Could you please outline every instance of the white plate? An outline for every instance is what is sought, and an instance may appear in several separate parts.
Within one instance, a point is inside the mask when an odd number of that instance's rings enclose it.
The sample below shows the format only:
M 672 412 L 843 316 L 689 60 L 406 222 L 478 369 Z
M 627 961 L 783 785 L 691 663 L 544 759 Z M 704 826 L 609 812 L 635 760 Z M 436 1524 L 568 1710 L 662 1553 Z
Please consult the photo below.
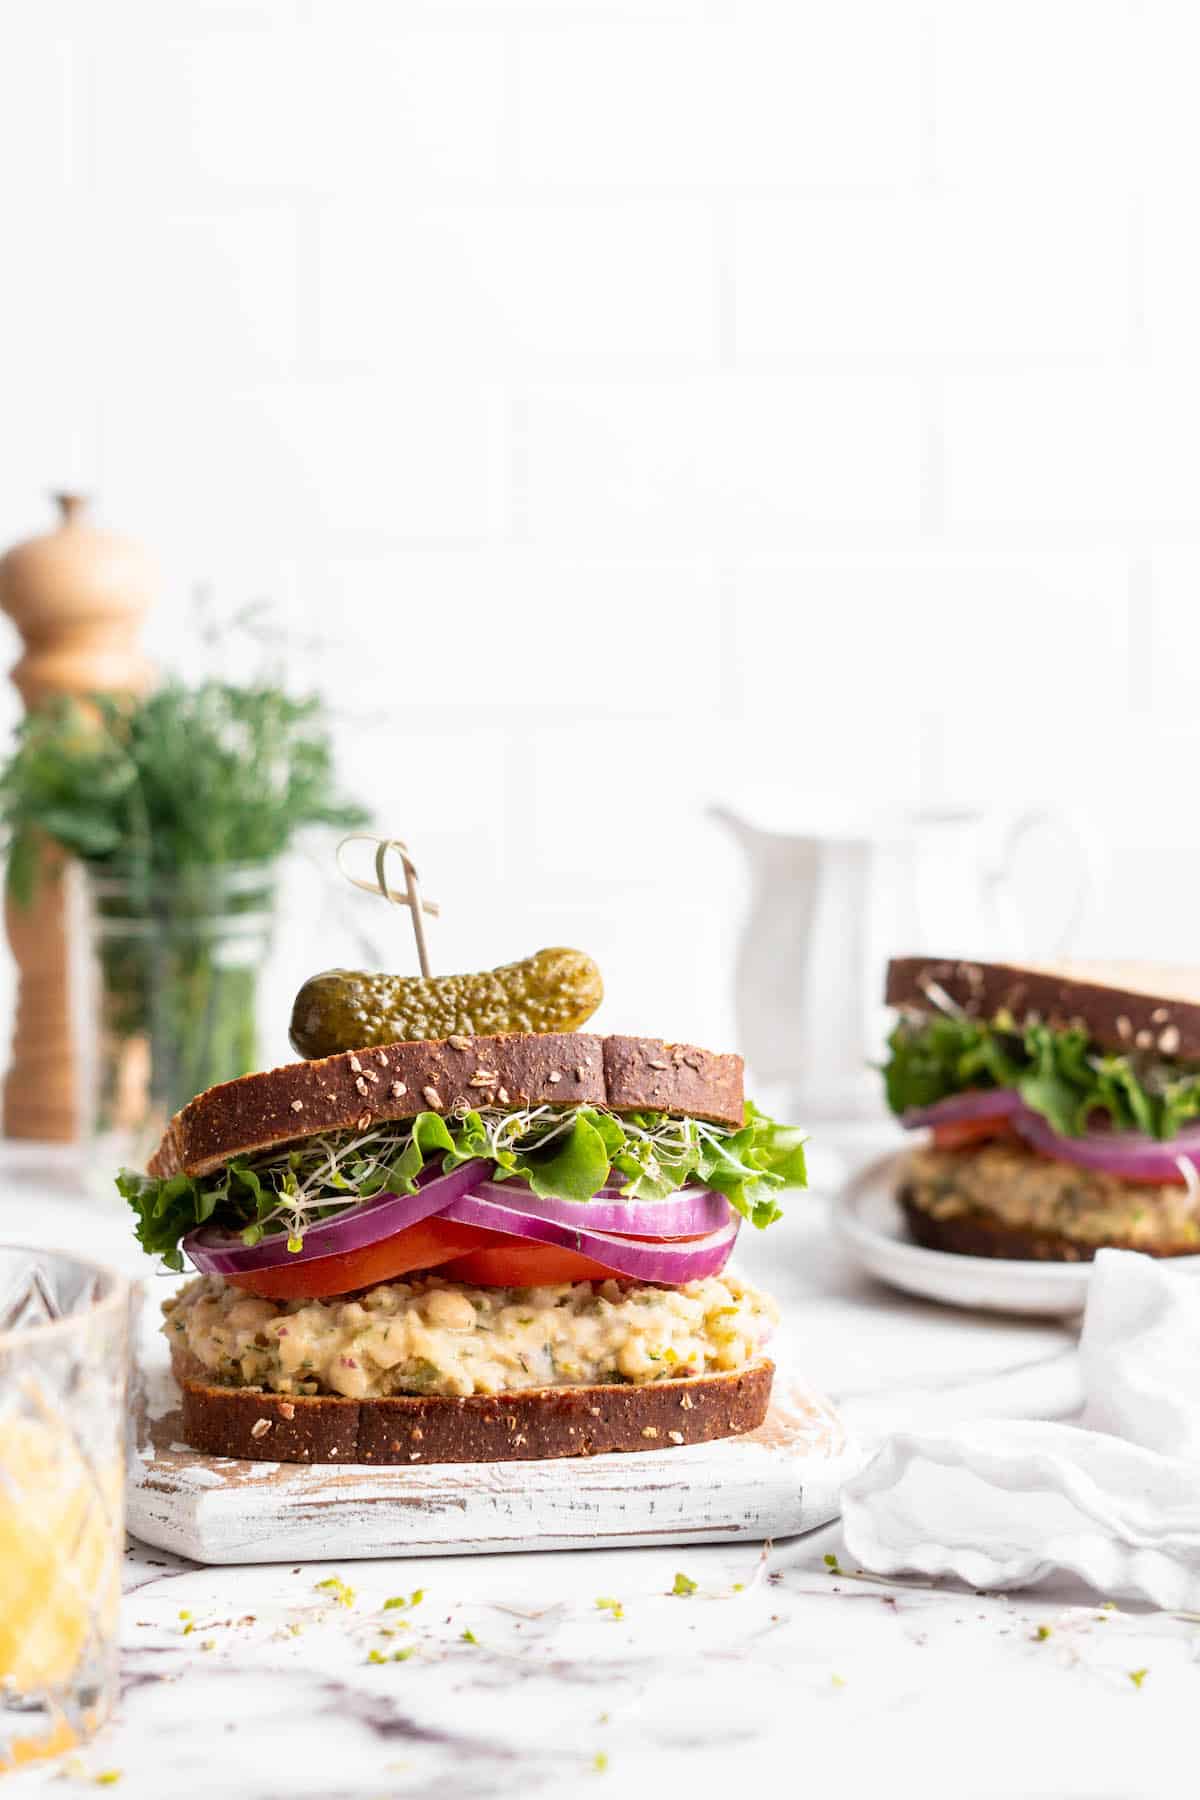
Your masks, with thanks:
M 909 1293 L 959 1306 L 1017 1313 L 1065 1317 L 1083 1310 L 1092 1266 L 1087 1263 L 1024 1261 L 970 1256 L 921 1247 L 911 1241 L 895 1194 L 904 1150 L 873 1161 L 840 1189 L 833 1201 L 832 1216 L 839 1239 L 860 1264 L 878 1278 Z M 1175 1259 L 1175 1264 L 1200 1277 L 1200 1255 Z

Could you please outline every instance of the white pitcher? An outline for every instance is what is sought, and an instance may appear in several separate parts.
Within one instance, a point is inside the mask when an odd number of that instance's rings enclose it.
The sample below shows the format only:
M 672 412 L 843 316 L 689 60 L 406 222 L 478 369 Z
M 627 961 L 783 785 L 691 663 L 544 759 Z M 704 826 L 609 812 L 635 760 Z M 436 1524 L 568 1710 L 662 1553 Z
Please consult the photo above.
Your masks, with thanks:
M 768 830 L 724 805 L 710 809 L 743 846 L 751 868 L 752 896 L 737 955 L 735 1003 L 740 1044 L 756 1085 L 788 1091 L 805 1118 L 879 1113 L 879 1082 L 870 1065 L 882 1054 L 885 1015 L 881 999 L 886 961 L 893 955 L 972 956 L 989 960 L 1048 960 L 1067 949 L 1079 926 L 1089 889 L 1089 856 L 1076 830 L 1046 812 L 931 811 L 900 818 L 895 826 L 877 821 L 793 833 Z

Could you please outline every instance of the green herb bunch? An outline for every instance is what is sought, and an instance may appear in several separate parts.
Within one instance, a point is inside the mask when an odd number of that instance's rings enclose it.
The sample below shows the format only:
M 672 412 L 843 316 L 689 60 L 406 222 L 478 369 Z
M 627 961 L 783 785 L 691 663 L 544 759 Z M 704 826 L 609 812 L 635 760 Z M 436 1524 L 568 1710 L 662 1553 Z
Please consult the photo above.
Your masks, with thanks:
M 350 827 L 365 822 L 364 812 L 338 795 L 324 705 L 317 697 L 293 697 L 274 685 L 237 685 L 211 679 L 193 687 L 173 679 L 144 699 L 130 700 L 101 695 L 57 701 L 31 713 L 19 727 L 16 749 L 0 775 L 0 816 L 8 841 L 8 885 L 17 900 L 27 905 L 34 897 L 40 835 L 89 863 L 148 884 L 223 865 L 272 861 L 286 850 L 300 829 L 317 824 Z
M 100 1083 L 96 1127 L 128 1122 L 127 1051 L 141 1041 L 149 1048 L 149 1125 L 186 1103 L 196 1092 L 257 1067 L 256 990 L 273 912 L 273 865 L 302 828 L 318 825 L 351 827 L 367 816 L 338 793 L 327 721 L 319 698 L 295 698 L 276 685 L 206 680 L 192 687 L 174 679 L 141 700 L 100 695 L 57 701 L 30 714 L 19 728 L 15 749 L 0 775 L 0 822 L 7 844 L 7 884 L 19 905 L 34 903 L 43 845 L 48 838 L 104 879 L 93 882 L 96 950 L 102 979 Z

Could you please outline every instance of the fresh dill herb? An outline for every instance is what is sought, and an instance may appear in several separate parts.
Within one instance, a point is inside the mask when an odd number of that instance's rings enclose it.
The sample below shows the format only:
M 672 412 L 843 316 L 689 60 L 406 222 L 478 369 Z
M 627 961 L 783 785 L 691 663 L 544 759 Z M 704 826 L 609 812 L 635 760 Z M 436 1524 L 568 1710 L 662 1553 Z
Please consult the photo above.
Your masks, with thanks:
M 0 772 L 0 837 L 7 849 L 7 889 L 15 904 L 29 911 L 37 902 L 46 839 L 77 858 L 100 883 L 94 888 L 95 936 L 106 1029 L 117 1042 L 141 1038 L 150 1044 L 150 1092 L 154 1104 L 172 1113 L 200 1090 L 258 1068 L 256 998 L 259 958 L 242 954 L 241 945 L 264 940 L 274 896 L 274 867 L 299 832 L 312 825 L 350 826 L 367 816 L 338 795 L 327 716 L 318 697 L 293 697 L 272 683 L 205 681 L 193 686 L 171 679 L 142 699 L 92 694 L 55 700 L 30 712 L 18 728 L 15 748 Z M 103 1122 L 118 1104 L 105 1070 L 97 1098 Z M 229 933 L 238 935 L 239 954 L 229 955 Z
M 8 842 L 8 885 L 17 903 L 28 906 L 36 895 L 39 837 L 46 836 L 89 865 L 146 884 L 215 866 L 264 862 L 280 857 L 301 829 L 316 824 L 353 827 L 367 816 L 337 793 L 332 744 L 323 702 L 316 696 L 293 697 L 273 683 L 184 682 L 170 679 L 142 699 L 96 694 L 54 700 L 28 714 L 18 726 L 16 748 L 0 773 L 0 822 Z

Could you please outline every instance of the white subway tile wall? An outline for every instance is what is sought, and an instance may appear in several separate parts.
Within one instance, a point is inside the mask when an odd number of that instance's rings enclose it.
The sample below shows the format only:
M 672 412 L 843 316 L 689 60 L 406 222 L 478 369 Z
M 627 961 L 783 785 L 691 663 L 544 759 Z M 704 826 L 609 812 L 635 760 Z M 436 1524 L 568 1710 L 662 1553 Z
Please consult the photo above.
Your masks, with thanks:
M 150 644 L 167 667 L 196 668 L 190 596 L 207 589 L 226 613 L 261 597 L 274 602 L 279 663 L 332 698 L 345 777 L 419 853 L 445 913 L 433 941 L 441 965 L 497 961 L 557 940 L 593 948 L 609 975 L 608 1024 L 726 1041 L 744 872 L 707 804 L 785 785 L 797 827 L 817 808 L 900 813 L 928 802 L 1036 803 L 1066 810 L 1091 833 L 1098 875 L 1079 949 L 1191 959 L 1200 837 L 1190 799 L 1200 633 L 1200 116 L 1194 100 L 1200 14 L 1178 0 L 352 0 L 47 0 L 0 23 L 0 184 L 8 252 L 0 297 L 0 544 L 39 527 L 50 487 L 94 490 L 105 518 L 152 543 L 166 572 Z M 404 924 L 351 897 L 345 922 L 297 878 L 272 975 L 280 1004 L 313 963 L 353 953 L 356 929 L 401 965 L 411 956 Z

